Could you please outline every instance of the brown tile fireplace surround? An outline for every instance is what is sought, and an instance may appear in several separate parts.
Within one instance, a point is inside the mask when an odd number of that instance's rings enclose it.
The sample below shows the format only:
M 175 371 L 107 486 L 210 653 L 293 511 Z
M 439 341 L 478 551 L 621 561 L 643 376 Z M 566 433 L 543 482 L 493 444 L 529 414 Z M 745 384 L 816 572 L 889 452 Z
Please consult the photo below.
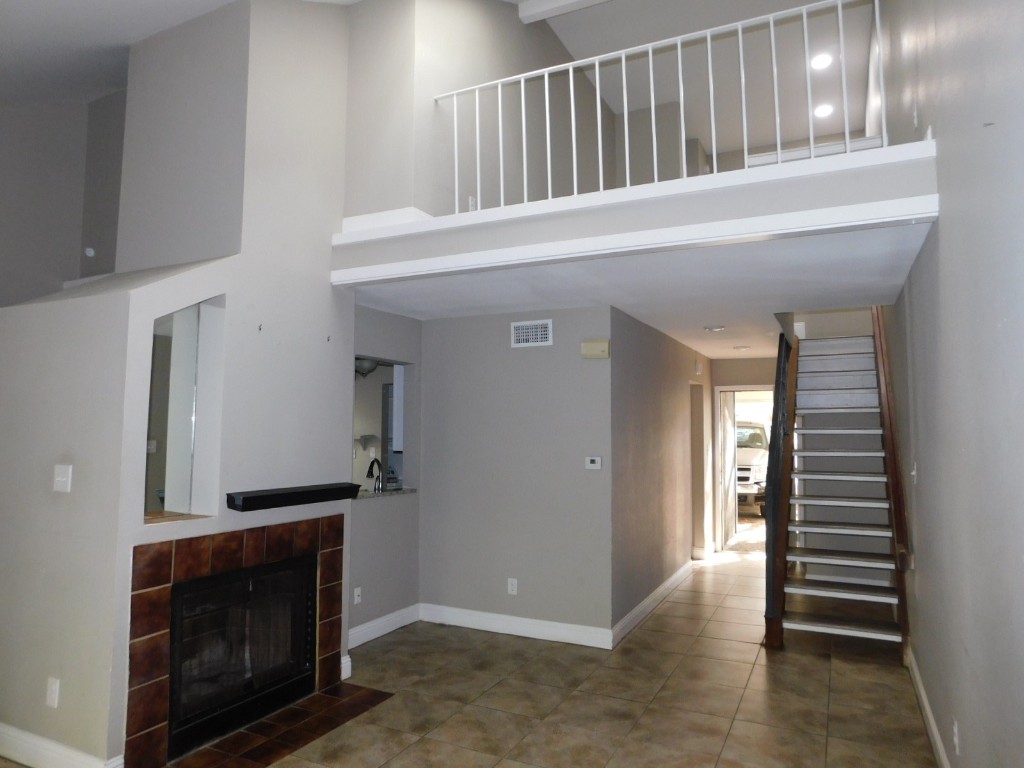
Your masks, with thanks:
M 318 552 L 317 691 L 321 691 L 340 682 L 341 658 L 342 563 L 344 516 L 340 514 L 321 518 L 136 546 L 133 551 L 129 659 L 129 681 L 124 768 L 155 768 L 166 765 L 168 744 L 171 590 L 172 584 Z

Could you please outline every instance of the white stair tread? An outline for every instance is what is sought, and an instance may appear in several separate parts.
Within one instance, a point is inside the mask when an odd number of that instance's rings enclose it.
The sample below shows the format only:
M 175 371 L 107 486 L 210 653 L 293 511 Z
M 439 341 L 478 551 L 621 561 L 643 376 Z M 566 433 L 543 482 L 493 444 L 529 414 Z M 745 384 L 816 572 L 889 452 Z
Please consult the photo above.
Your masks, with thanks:
M 805 505 L 828 506 L 882 509 L 888 509 L 890 505 L 887 499 L 860 498 L 854 497 L 839 497 L 815 495 L 791 495 L 790 500 L 791 505 Z
M 895 570 L 895 564 L 891 555 L 810 548 L 798 548 L 788 550 L 786 557 L 787 561 L 796 562 L 846 566 L 887 570 Z
M 788 525 L 788 531 L 795 533 L 821 533 L 835 535 L 864 536 L 868 537 L 891 538 L 893 534 L 891 528 L 886 525 L 854 524 L 841 522 L 792 521 Z
M 805 415 L 826 414 L 853 413 L 880 413 L 880 406 L 836 406 L 834 407 L 797 407 L 796 414 L 801 416 Z
M 878 394 L 878 387 L 861 387 L 851 388 L 828 386 L 830 387 L 799 387 L 799 385 L 797 390 L 798 394 L 821 394 L 832 393 L 845 395 L 858 394 Z
M 879 427 L 875 428 L 813 428 L 797 427 L 793 430 L 796 434 L 807 435 L 881 435 L 883 430 Z
M 794 457 L 823 457 L 840 458 L 844 457 L 859 458 L 884 458 L 885 454 L 884 450 L 878 449 L 874 450 L 860 449 L 798 449 L 793 451 Z
M 782 622 L 784 629 L 813 632 L 828 634 L 898 642 L 902 642 L 902 636 L 897 624 L 891 623 L 841 620 L 830 617 L 794 614 L 788 612 L 784 614 Z
M 882 473 L 831 472 L 816 471 L 794 470 L 792 473 L 792 478 L 807 481 L 835 481 L 858 482 L 887 482 L 887 476 Z
M 842 599 L 893 604 L 898 604 L 898 592 L 892 587 L 841 583 L 824 580 L 791 578 L 785 582 L 784 589 L 786 593 Z

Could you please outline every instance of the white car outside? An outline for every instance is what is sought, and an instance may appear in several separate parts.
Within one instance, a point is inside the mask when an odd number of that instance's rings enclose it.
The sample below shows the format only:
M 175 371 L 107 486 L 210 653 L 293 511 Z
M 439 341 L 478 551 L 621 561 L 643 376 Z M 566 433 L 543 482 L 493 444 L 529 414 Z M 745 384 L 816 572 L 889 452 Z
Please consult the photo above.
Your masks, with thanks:
M 755 422 L 736 422 L 737 503 L 741 507 L 757 506 L 760 510 L 765 498 L 765 486 L 768 464 L 768 452 L 769 442 L 763 425 Z

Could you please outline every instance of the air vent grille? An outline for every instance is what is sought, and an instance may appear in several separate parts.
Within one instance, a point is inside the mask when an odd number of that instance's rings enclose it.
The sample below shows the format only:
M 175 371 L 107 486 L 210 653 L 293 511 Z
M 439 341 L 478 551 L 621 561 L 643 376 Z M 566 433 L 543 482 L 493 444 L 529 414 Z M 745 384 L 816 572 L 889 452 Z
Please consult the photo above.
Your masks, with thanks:
M 519 321 L 511 323 L 511 347 L 549 346 L 553 344 L 552 333 L 552 319 L 536 321 Z

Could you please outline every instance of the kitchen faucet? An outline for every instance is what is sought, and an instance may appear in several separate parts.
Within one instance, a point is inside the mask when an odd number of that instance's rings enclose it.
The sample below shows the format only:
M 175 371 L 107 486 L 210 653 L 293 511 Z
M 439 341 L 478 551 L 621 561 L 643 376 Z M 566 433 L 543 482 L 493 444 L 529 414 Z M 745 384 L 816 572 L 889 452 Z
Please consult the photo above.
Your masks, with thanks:
M 374 493 L 380 493 L 383 489 L 383 468 L 381 463 L 378 458 L 373 458 L 370 463 L 369 467 L 366 474 L 366 478 L 374 478 L 373 470 L 375 464 L 377 468 L 377 473 L 374 485 Z

